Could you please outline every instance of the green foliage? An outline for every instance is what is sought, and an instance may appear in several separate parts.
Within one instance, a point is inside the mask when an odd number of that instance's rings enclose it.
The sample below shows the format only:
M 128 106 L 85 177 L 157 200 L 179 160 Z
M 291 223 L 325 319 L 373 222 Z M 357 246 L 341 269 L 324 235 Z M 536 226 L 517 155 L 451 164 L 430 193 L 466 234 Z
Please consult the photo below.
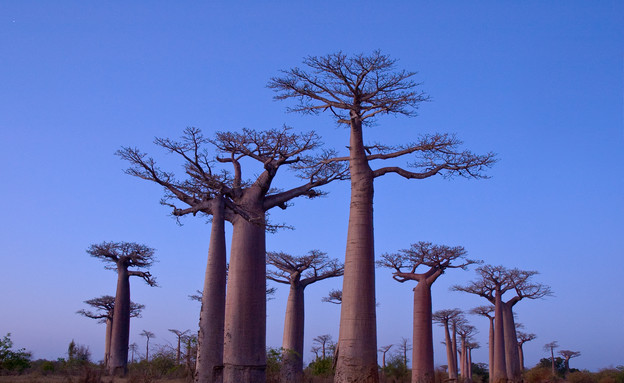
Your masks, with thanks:
M 552 376 L 550 364 L 549 363 L 549 367 L 542 367 L 538 364 L 539 365 L 529 370 L 525 371 L 524 375 L 526 383 L 538 383 L 551 382 L 558 381 L 560 378 Z
M 7 333 L 0 341 L 0 372 L 9 371 L 21 373 L 26 369 L 30 367 L 30 363 L 31 353 L 25 351 L 25 349 L 13 350 L 13 343 L 10 337 L 11 333 Z
M 399 353 L 392 353 L 386 360 L 386 367 L 381 369 L 382 372 L 387 381 L 400 382 L 409 381 L 411 371 L 407 367 L 405 363 L 403 354 Z
M 476 383 L 487 383 L 489 380 L 489 368 L 487 363 L 472 363 L 473 382 Z
M 327 357 L 325 358 L 319 357 L 309 364 L 307 368 L 306 367 L 306 372 L 314 376 L 322 376 L 324 377 L 333 376 L 334 371 L 333 368 L 333 357 Z
M 559 357 L 555 357 L 554 359 L 555 369 L 555 374 L 560 377 L 564 377 L 566 371 L 564 358 Z M 542 358 L 536 367 L 540 367 L 547 368 L 552 371 L 552 365 L 551 358 Z
M 588 371 L 575 371 L 577 372 L 572 372 L 567 376 L 566 380 L 570 383 L 597 383 L 596 377 L 594 375 L 596 374 L 593 374 Z
M 279 377 L 281 369 L 282 358 L 283 348 L 267 348 L 267 353 L 266 358 L 267 362 L 266 373 L 266 379 L 267 383 L 275 382 L 279 382 Z

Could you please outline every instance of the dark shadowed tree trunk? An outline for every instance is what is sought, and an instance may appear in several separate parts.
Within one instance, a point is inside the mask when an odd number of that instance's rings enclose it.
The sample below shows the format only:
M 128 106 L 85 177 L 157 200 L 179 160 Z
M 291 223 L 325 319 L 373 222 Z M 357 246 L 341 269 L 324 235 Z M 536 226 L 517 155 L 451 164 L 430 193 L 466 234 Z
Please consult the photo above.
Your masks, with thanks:
M 522 380 L 522 371 L 520 367 L 520 358 L 518 354 L 517 338 L 515 322 L 513 316 L 512 307 L 515 301 L 511 301 L 507 302 L 502 302 L 503 322 L 505 342 L 506 366 L 508 380 L 515 383 L 520 383 Z
M 218 383 L 222 381 L 225 308 L 226 276 L 225 211 L 223 196 L 217 196 L 211 201 L 212 223 L 207 263 L 206 267 L 203 291 L 202 291 L 196 363 L 195 382 L 200 383 Z
M 500 286 L 496 288 L 494 301 L 495 311 L 494 344 L 494 356 L 493 381 L 495 383 L 506 383 L 508 378 L 507 376 L 505 348 L 504 327 L 504 320 L 499 320 L 504 317 L 501 298 Z
M 480 306 L 475 308 L 470 311 L 471 314 L 480 315 L 488 318 L 489 322 L 489 337 L 488 341 L 489 357 L 488 367 L 489 371 L 489 379 L 491 383 L 493 376 L 494 345 L 494 313 L 495 307 L 490 305 L 491 306 Z
M 303 351 L 304 347 L 303 340 L 305 318 L 304 305 L 304 287 L 298 284 L 290 285 L 285 318 L 282 348 L 285 350 L 282 358 L 282 368 L 280 372 L 280 382 L 298 382 L 302 380 L 303 366 Z
M 427 283 L 418 283 L 414 290 L 413 336 L 412 363 L 412 383 L 434 383 L 434 371 L 432 319 L 431 286 Z

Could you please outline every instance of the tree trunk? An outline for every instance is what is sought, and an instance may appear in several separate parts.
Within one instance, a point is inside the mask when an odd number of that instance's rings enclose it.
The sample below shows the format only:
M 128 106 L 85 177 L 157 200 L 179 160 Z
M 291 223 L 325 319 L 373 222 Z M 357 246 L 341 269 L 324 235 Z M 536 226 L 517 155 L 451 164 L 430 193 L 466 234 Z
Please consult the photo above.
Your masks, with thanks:
M 176 365 L 180 365 L 181 353 L 181 336 L 178 336 L 178 339 L 176 353 Z
M 145 359 L 148 363 L 149 361 L 149 338 L 147 338 L 146 345 L 146 357 Z
M 452 341 L 451 339 L 449 326 L 449 322 L 448 320 L 444 322 L 446 351 L 447 353 L 448 372 L 449 380 L 453 381 L 457 381 L 457 367 L 455 364 L 455 357 L 453 353 Z
M 457 345 L 457 324 L 453 322 L 452 335 L 452 344 L 453 360 L 455 369 L 454 372 L 454 376 L 450 377 L 450 379 L 452 379 L 456 381 L 458 381 L 458 373 L 459 371 Z
M 518 345 L 518 352 L 519 356 L 520 366 L 523 372 L 525 370 L 524 363 L 523 346 L 520 342 Z
M 349 165 L 351 177 L 351 195 L 347 242 L 345 258 L 339 339 L 340 350 L 338 356 L 335 377 L 335 383 L 378 382 L 377 360 L 376 324 L 375 275 L 373 221 L 373 176 L 364 151 L 361 120 L 353 117 L 351 123 L 350 156 Z
M 413 337 L 412 352 L 412 383 L 434 383 L 434 353 L 433 346 L 432 313 L 431 290 L 430 285 L 425 279 L 419 282 L 414 289 Z
M 211 210 L 213 214 L 210 241 L 205 275 L 199 324 L 195 379 L 195 383 L 218 383 L 222 381 L 223 363 L 226 280 L 226 248 L 224 210 L 223 197 L 216 197 L 212 202 Z
M 300 382 L 303 376 L 303 366 L 304 338 L 304 287 L 300 283 L 296 282 L 291 284 L 287 304 L 284 326 L 283 342 L 282 346 L 283 350 L 282 365 L 280 376 L 280 381 L 284 383 L 295 383 Z M 323 354 L 325 355 L 325 346 L 323 343 Z
M 124 376 L 127 372 L 128 349 L 129 343 L 130 321 L 130 291 L 129 276 L 127 266 L 119 262 L 117 269 L 118 277 L 113 318 L 113 322 L 111 338 L 111 361 L 109 369 L 111 374 Z
M 266 257 L 264 214 L 261 203 L 257 202 L 243 205 L 248 213 L 260 220 L 257 224 L 249 222 L 239 216 L 232 218 L 233 232 L 225 311 L 224 366 L 223 383 L 238 383 L 243 382 L 264 383 L 266 379 Z
M 500 293 L 498 290 L 495 297 L 495 306 L 494 351 L 494 358 L 493 381 L 495 383 L 506 383 L 507 379 L 505 353 L 504 324 L 502 303 Z
M 505 339 L 505 359 L 506 363 L 507 377 L 510 382 L 518 383 L 522 381 L 522 375 L 520 367 L 517 343 L 517 337 L 514 318 L 513 317 L 512 307 L 509 303 L 501 302 L 503 313 L 503 323 L 504 329 L 503 331 Z
M 112 318 L 110 317 L 106 317 L 106 321 L 105 340 L 105 346 L 104 365 L 105 369 L 108 369 L 110 365 L 110 350 L 111 346 L 112 324 Z
M 466 352 L 466 338 L 465 336 L 461 336 L 460 357 L 460 377 L 462 382 L 465 382 L 467 378 L 467 372 L 466 363 L 467 359 Z
M 472 357 L 471 355 L 472 351 L 471 349 L 467 349 L 466 351 L 467 355 L 467 359 L 466 363 L 467 367 L 467 382 L 472 383 Z
M 489 372 L 489 383 L 493 382 L 493 378 L 494 356 L 494 348 L 495 344 L 494 331 L 494 317 L 489 317 L 490 324 L 489 329 L 489 343 L 488 341 L 489 349 L 489 364 L 488 368 Z
M 556 375 L 555 369 L 554 354 L 554 347 L 551 347 L 551 373 L 553 377 Z

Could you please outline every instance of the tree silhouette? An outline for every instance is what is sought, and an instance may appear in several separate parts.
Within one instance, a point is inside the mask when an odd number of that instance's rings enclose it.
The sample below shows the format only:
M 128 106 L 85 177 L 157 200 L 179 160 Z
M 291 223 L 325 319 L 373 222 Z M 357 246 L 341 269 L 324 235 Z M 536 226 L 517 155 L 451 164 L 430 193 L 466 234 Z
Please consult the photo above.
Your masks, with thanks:
M 521 331 L 517 331 L 518 352 L 520 360 L 520 365 L 523 372 L 525 368 L 524 363 L 524 357 L 523 346 L 525 342 L 531 341 L 537 338 L 536 334 L 530 333 L 525 333 Z
M 340 305 L 342 302 L 342 290 L 331 289 L 327 296 L 322 298 L 322 302 L 324 302 L 336 304 Z
M 213 215 L 213 223 L 200 320 L 200 330 L 196 381 L 214 381 L 220 378 L 222 367 L 226 383 L 245 380 L 264 381 L 266 363 L 265 340 L 266 323 L 265 268 L 265 231 L 280 227 L 266 223 L 266 212 L 275 207 L 286 208 L 288 201 L 301 196 L 312 198 L 321 195 L 316 188 L 334 180 L 347 177 L 348 171 L 341 163 L 324 161 L 333 152 L 329 151 L 314 156 L 309 153 L 320 148 L 320 138 L 313 132 L 297 134 L 287 127 L 260 132 L 244 128 L 242 132 L 220 132 L 211 140 L 204 138 L 198 128 L 188 128 L 180 142 L 157 138 L 156 143 L 166 149 L 183 157 L 188 181 L 176 181 L 171 173 L 161 171 L 152 159 L 135 149 L 123 148 L 118 154 L 133 164 L 127 173 L 158 183 L 166 188 L 167 193 L 163 202 L 173 207 L 174 216 L 200 213 Z M 300 186 L 284 191 L 277 191 L 271 186 L 278 170 L 283 167 L 293 168 L 304 181 Z M 225 293 L 225 240 L 223 226 L 225 219 L 233 224 L 230 271 L 226 298 Z M 262 170 L 254 180 L 244 180 L 241 163 L 248 160 L 260 165 Z M 214 169 L 216 162 L 233 166 L 233 174 Z M 212 161 L 204 147 L 205 143 L 213 146 L 218 156 Z M 181 209 L 167 201 L 175 198 L 189 206 Z
M 156 335 L 152 332 L 145 330 L 144 330 L 138 335 L 143 336 L 146 338 L 146 354 L 145 359 L 148 363 L 149 361 L 149 342 L 150 338 L 156 337 L 154 336 Z
M 397 282 L 417 281 L 414 292 L 413 327 L 412 381 L 423 383 L 434 383 L 434 361 L 432 315 L 431 286 L 447 269 L 456 268 L 466 269 L 469 265 L 478 262 L 465 258 L 466 252 L 462 246 L 454 247 L 444 246 L 422 241 L 411 245 L 410 249 L 405 249 L 393 254 L 383 254 L 377 264 L 382 267 L 393 269 L 393 277 Z
M 551 372 L 552 376 L 556 376 L 555 360 L 554 353 L 554 349 L 559 347 L 557 340 L 544 345 L 544 350 L 549 351 L 550 351 L 551 355 Z
M 456 350 L 452 345 L 457 342 L 451 336 L 450 326 L 452 321 L 454 323 L 456 318 L 461 318 L 463 313 L 460 309 L 446 309 L 442 310 L 438 310 L 432 314 L 432 320 L 442 325 L 445 331 L 445 339 L 444 343 L 446 348 L 449 380 L 453 381 L 457 381 L 458 373 Z
M 302 379 L 303 373 L 304 329 L 305 318 L 304 309 L 305 305 L 304 298 L 304 290 L 309 285 L 322 280 L 343 275 L 343 265 L 334 259 L 330 259 L 322 251 L 312 250 L 303 256 L 294 256 L 281 252 L 267 252 L 267 264 L 273 267 L 267 273 L 267 279 L 290 286 L 284 325 L 282 366 L 280 372 L 280 379 L 284 382 L 297 382 Z
M 126 242 L 105 242 L 95 245 L 91 245 L 87 251 L 90 255 L 109 263 L 105 268 L 117 271 L 117 286 L 114 306 L 111 339 L 109 372 L 113 374 L 125 375 L 127 371 L 129 336 L 131 311 L 130 290 L 130 277 L 134 276 L 141 277 L 149 286 L 157 286 L 156 281 L 148 271 L 142 271 L 150 268 L 154 261 L 154 249 L 141 244 Z
M 98 319 L 98 323 L 106 323 L 105 339 L 104 367 L 108 369 L 109 367 L 112 326 L 114 314 L 114 308 L 115 298 L 109 295 L 105 295 L 100 297 L 84 301 L 84 302 L 98 311 L 94 312 L 82 309 L 77 311 L 77 313 L 86 317 L 93 319 Z M 141 312 L 145 306 L 141 304 L 130 302 L 130 317 L 140 317 Z
M 191 330 L 180 331 L 182 330 L 172 329 L 168 329 L 168 332 L 169 331 L 176 335 L 177 339 L 176 358 L 176 365 L 180 365 L 181 355 L 181 346 L 182 338 Z
M 563 358 L 565 367 L 566 374 L 570 372 L 569 364 L 569 360 L 572 358 L 577 357 L 581 355 L 581 353 L 577 351 L 565 350 L 560 350 L 559 353 Z
M 489 360 L 488 364 L 489 372 L 489 376 L 492 377 L 493 375 L 494 351 L 494 314 L 495 308 L 492 304 L 488 306 L 480 306 L 473 308 L 470 312 L 471 314 L 483 316 L 489 319 L 489 337 L 488 341 L 489 355 Z
M 494 337 L 494 357 L 493 382 L 498 383 L 503 380 L 509 380 L 513 382 L 518 382 L 522 381 L 520 362 L 520 358 L 518 354 L 517 338 L 512 307 L 523 299 L 538 299 L 551 294 L 550 288 L 545 285 L 531 282 L 531 277 L 539 273 L 535 271 L 527 271 L 516 269 L 508 269 L 502 266 L 485 265 L 476 269 L 480 279 L 472 282 L 465 286 L 454 286 L 453 290 L 468 292 L 485 298 L 495 306 Z M 509 291 L 514 292 L 515 296 L 504 302 L 501 296 Z
M 129 350 L 132 352 L 131 357 L 131 363 L 134 363 L 134 356 L 137 351 L 138 353 L 138 345 L 135 343 L 133 343 L 129 345 Z
M 318 57 L 310 56 L 303 60 L 306 70 L 295 68 L 282 71 L 282 77 L 272 78 L 268 85 L 276 92 L 276 100 L 294 99 L 298 103 L 289 111 L 316 114 L 322 111 L 331 112 L 339 124 L 346 124 L 350 128 L 349 155 L 332 161 L 348 161 L 351 175 L 351 196 L 341 311 L 339 343 L 340 347 L 335 375 L 335 382 L 378 382 L 376 331 L 375 270 L 373 223 L 373 209 L 374 179 L 390 173 L 409 179 L 423 179 L 439 174 L 449 176 L 458 175 L 477 178 L 483 177 L 481 171 L 494 163 L 494 154 L 480 156 L 458 149 L 460 142 L 455 137 L 443 134 L 421 136 L 417 142 L 395 147 L 378 144 L 366 145 L 362 128 L 383 114 L 414 116 L 420 103 L 429 99 L 413 80 L 415 73 L 395 70 L 395 61 L 377 51 L 369 55 L 356 55 L 349 58 L 341 52 Z M 411 171 L 398 166 L 388 166 L 372 170 L 371 161 L 392 159 L 411 154 L 417 157 L 410 163 L 415 169 Z
M 460 338 L 460 362 L 461 380 L 465 382 L 471 382 L 470 365 L 468 347 L 469 343 L 471 343 L 473 335 L 477 332 L 475 327 L 466 323 L 461 323 L 457 329 L 457 333 Z
M 391 349 L 393 345 L 391 344 L 389 345 L 380 347 L 378 351 L 382 353 L 382 369 L 385 369 L 386 367 L 386 356 L 387 352 Z

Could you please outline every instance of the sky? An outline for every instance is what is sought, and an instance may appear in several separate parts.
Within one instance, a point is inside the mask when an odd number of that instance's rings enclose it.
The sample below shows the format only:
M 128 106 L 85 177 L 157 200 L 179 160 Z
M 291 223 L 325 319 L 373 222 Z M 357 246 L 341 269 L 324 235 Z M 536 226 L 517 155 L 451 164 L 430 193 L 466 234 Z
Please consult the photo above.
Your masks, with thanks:
M 583 353 L 570 366 L 592 370 L 624 364 L 624 290 L 621 286 L 624 218 L 624 3 L 616 1 L 462 1 L 224 2 L 124 2 L 34 1 L 0 2 L 0 170 L 2 175 L 0 237 L 0 334 L 11 333 L 15 346 L 32 351 L 34 359 L 64 357 L 70 340 L 89 346 L 95 360 L 103 358 L 104 326 L 76 314 L 85 300 L 114 292 L 117 276 L 85 251 L 90 245 L 107 241 L 131 241 L 155 247 L 158 261 L 151 270 L 161 287 L 149 287 L 138 279 L 131 282 L 132 300 L 146 306 L 141 318 L 131 320 L 131 341 L 144 346 L 141 330 L 155 332 L 154 344 L 174 344 L 175 337 L 168 329 L 197 330 L 199 304 L 187 298 L 202 287 L 210 230 L 206 218 L 187 217 L 178 226 L 168 207 L 158 204 L 164 192 L 157 185 L 123 174 L 127 164 L 113 154 L 123 146 L 137 147 L 153 156 L 162 167 L 180 174 L 181 163 L 152 144 L 155 137 L 178 138 L 186 127 L 199 127 L 207 137 L 219 131 L 264 130 L 288 125 L 301 132 L 315 130 L 327 146 L 345 153 L 349 132 L 327 115 L 312 116 L 286 113 L 289 103 L 275 101 L 267 82 L 283 70 L 301 65 L 303 58 L 339 52 L 351 55 L 379 50 L 397 60 L 397 68 L 418 72 L 416 79 L 432 101 L 421 104 L 416 118 L 384 116 L 365 132 L 366 141 L 397 145 L 414 141 L 423 133 L 455 133 L 473 153 L 496 152 L 498 160 L 486 180 L 448 179 L 405 180 L 391 174 L 375 180 L 375 255 L 406 248 L 418 241 L 465 247 L 470 257 L 494 265 L 540 271 L 534 281 L 551 286 L 554 295 L 540 300 L 524 300 L 516 305 L 517 321 L 538 338 L 524 345 L 527 367 L 548 356 L 542 345 L 556 340 L 562 348 Z M 349 183 L 336 183 L 324 188 L 328 196 L 314 200 L 299 200 L 286 210 L 271 212 L 270 220 L 294 225 L 295 229 L 267 235 L 267 249 L 302 255 L 315 248 L 344 261 L 349 200 Z M 378 345 L 398 344 L 402 337 L 411 338 L 412 286 L 394 281 L 389 270 L 379 269 L 376 276 Z M 341 278 L 310 285 L 306 291 L 306 361 L 311 361 L 312 338 L 326 333 L 338 339 L 339 306 L 320 302 L 329 290 L 340 288 Z M 474 270 L 450 270 L 433 285 L 433 309 L 470 308 L 487 303 L 484 299 L 448 289 L 477 278 Z M 288 289 L 274 284 L 279 290 L 267 304 L 267 346 L 280 347 Z M 474 362 L 487 362 L 487 318 L 469 316 L 482 348 L 473 351 Z M 434 327 L 435 364 L 446 364 L 442 328 Z M 296 182 L 291 172 L 279 173 L 275 185 L 283 188 Z

